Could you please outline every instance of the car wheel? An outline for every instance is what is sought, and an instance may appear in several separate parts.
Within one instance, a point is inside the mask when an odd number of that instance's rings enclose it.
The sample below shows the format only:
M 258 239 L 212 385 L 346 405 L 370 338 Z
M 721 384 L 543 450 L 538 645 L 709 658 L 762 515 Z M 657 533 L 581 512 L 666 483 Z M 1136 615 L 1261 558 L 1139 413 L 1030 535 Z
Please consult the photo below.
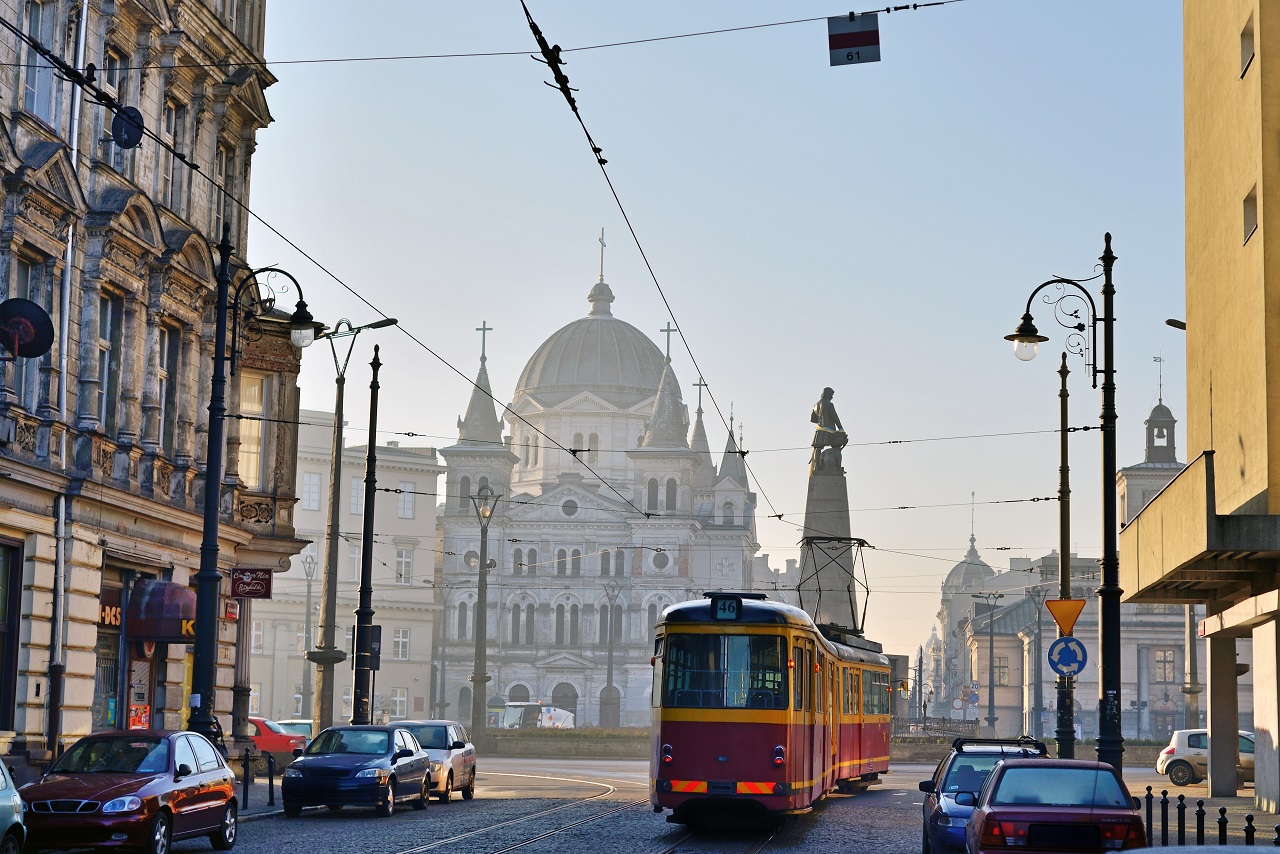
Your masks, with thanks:
M 285 802 L 283 806 L 283 812 L 286 817 L 297 817 L 301 815 L 302 809 L 300 805 L 292 804 Z
M 234 802 L 228 801 L 225 808 L 224 816 L 219 829 L 209 836 L 213 848 L 219 850 L 230 850 L 235 844 L 238 831 L 238 821 L 237 808 Z
M 1188 763 L 1179 761 L 1170 765 L 1168 769 L 1168 776 L 1172 784 L 1178 786 L 1185 786 L 1195 782 L 1195 778 L 1194 771 Z
M 474 770 L 467 785 L 461 789 L 461 793 L 464 800 L 469 800 L 473 799 L 475 790 L 475 776 Z
M 22 849 L 21 844 L 17 836 L 13 832 L 9 832 L 0 843 L 0 854 L 21 854 Z
M 922 854 L 931 854 L 931 847 L 928 829 L 926 826 L 922 831 L 922 839 L 921 848 Z
M 450 772 L 447 777 L 443 790 L 438 794 L 438 798 L 441 803 L 446 803 L 450 801 L 454 782 L 452 772 Z
M 411 802 L 412 808 L 416 810 L 425 810 L 428 805 L 430 797 L 430 789 L 431 789 L 429 776 L 424 776 L 422 784 L 419 798 Z
M 168 854 L 172 839 L 172 828 L 171 819 L 168 813 L 163 811 L 156 815 L 148 840 L 146 851 L 150 854 Z
M 384 800 L 376 805 L 375 811 L 378 816 L 387 817 L 393 815 L 395 810 L 396 788 L 394 781 L 390 781 L 388 785 L 386 796 Z

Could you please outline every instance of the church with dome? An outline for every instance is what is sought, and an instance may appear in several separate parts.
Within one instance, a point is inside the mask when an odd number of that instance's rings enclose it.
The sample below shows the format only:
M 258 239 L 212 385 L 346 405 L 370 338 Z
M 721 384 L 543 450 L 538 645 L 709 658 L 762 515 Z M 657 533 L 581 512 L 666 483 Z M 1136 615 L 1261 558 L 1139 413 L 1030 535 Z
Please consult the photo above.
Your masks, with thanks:
M 756 500 L 731 428 L 718 459 L 711 452 L 699 397 L 693 420 L 669 357 L 647 336 L 613 313 L 614 294 L 602 275 L 588 294 L 589 312 L 554 332 L 528 359 L 508 404 L 495 406 L 483 346 L 477 379 L 454 445 L 438 450 L 448 469 L 438 517 L 439 550 L 437 582 L 442 613 L 437 621 L 435 706 L 438 715 L 470 721 L 481 533 L 475 497 L 487 486 L 496 496 L 487 534 L 486 622 L 489 709 L 508 701 L 541 701 L 575 713 L 577 726 L 648 726 L 654 625 L 665 607 L 713 589 L 775 590 L 778 576 L 757 553 Z

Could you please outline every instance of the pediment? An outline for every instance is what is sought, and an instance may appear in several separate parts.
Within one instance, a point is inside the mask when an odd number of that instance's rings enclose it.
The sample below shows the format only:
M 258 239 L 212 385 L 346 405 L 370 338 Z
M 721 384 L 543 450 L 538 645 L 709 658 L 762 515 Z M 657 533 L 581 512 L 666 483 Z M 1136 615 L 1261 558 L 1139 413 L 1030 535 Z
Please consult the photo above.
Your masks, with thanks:
M 17 124 L 13 147 L 21 162 L 15 171 L 27 185 L 38 189 L 69 211 L 80 215 L 89 208 L 87 202 L 70 160 L 69 149 L 65 143 L 42 138 L 28 132 L 21 124 Z
M 155 205 L 147 195 L 131 185 L 125 183 L 112 172 L 104 170 L 98 175 L 98 189 L 93 199 L 89 217 L 92 226 L 112 229 L 126 236 L 155 255 L 161 254 L 164 249 L 163 233 Z
M 232 87 L 235 98 L 239 100 L 244 109 L 254 116 L 258 127 L 264 127 L 273 121 L 263 90 L 261 81 L 255 69 L 248 65 L 237 70 L 229 81 Z
M 165 258 L 170 264 L 182 270 L 192 277 L 200 281 L 212 284 L 216 278 L 208 245 L 203 236 L 197 232 L 186 229 L 165 232 L 166 251 Z
M 584 411 L 617 412 L 618 408 L 589 391 L 584 391 L 553 407 L 554 410 L 563 411 Z
M 538 666 L 544 671 L 558 668 L 569 669 L 589 667 L 595 666 L 584 657 L 570 653 L 560 652 L 540 661 Z
M 537 497 L 526 494 L 511 501 L 511 509 L 505 514 L 507 521 L 528 523 L 543 522 L 582 523 L 598 526 L 613 523 L 625 523 L 625 517 L 616 514 L 634 512 L 633 508 L 621 502 L 594 492 L 575 484 L 558 484 Z M 571 499 L 576 502 L 579 509 L 573 516 L 566 516 L 562 508 L 565 501 Z
M 506 420 L 514 424 L 519 420 L 518 416 L 544 412 L 547 408 L 535 399 L 527 395 L 521 395 L 520 398 L 504 408 L 504 413 L 507 413 Z

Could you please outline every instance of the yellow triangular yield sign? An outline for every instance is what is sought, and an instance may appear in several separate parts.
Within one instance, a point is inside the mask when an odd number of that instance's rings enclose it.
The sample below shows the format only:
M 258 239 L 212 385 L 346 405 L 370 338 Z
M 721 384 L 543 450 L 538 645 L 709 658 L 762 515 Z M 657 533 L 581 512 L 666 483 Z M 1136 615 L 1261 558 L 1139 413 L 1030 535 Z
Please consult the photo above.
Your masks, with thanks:
M 1059 628 L 1064 635 L 1071 635 L 1074 626 L 1085 605 L 1085 599 L 1059 599 L 1057 600 L 1049 600 L 1045 602 Z

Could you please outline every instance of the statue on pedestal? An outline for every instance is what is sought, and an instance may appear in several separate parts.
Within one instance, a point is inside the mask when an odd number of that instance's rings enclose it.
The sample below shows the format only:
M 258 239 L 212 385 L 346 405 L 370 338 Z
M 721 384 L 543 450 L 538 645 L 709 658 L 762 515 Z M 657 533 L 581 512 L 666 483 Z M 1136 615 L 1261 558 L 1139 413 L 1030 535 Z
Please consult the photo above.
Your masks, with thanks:
M 834 390 L 828 387 L 823 390 L 821 398 L 814 406 L 811 413 L 811 422 L 817 425 L 812 443 L 813 453 L 811 460 L 811 472 L 823 470 L 842 471 L 842 449 L 848 444 L 848 438 L 832 401 Z

